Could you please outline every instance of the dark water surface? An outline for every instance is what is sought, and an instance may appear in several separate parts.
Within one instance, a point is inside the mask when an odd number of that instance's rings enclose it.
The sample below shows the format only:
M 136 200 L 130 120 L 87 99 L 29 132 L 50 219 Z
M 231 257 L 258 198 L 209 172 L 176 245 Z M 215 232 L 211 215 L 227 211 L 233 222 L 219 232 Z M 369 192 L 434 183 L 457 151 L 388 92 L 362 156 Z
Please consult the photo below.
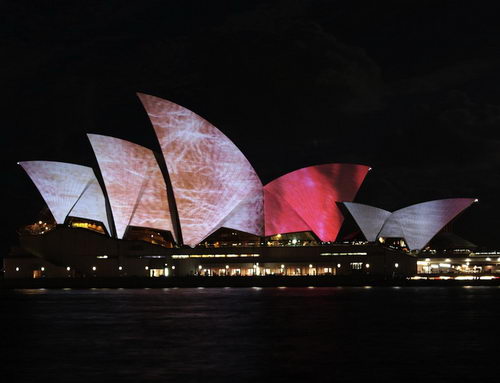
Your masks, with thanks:
M 7 382 L 41 381 L 45 379 L 68 382 L 110 381 L 199 382 L 280 381 L 412 381 L 424 379 L 435 381 L 475 381 L 486 378 L 493 383 L 498 375 L 500 287 L 391 287 L 350 288 L 268 288 L 99 290 L 21 290 L 0 292 L 2 324 L 2 373 Z

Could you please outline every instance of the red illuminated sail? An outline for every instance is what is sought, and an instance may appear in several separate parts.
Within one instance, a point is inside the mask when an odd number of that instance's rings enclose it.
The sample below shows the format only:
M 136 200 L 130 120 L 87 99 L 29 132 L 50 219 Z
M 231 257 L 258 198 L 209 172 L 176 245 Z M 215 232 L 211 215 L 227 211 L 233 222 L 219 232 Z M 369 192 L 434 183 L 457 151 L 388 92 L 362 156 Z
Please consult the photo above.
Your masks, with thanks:
M 264 187 L 266 199 L 271 196 L 270 203 L 266 202 L 265 218 L 266 224 L 266 235 L 271 235 L 279 233 L 294 231 L 299 227 L 311 229 L 322 241 L 335 241 L 343 221 L 343 216 L 336 202 L 353 200 L 370 167 L 362 165 L 344 164 L 324 164 L 300 169 L 285 175 L 271 182 Z M 278 204 L 274 199 L 277 198 L 284 199 L 290 208 L 286 208 L 284 203 Z M 305 225 L 301 225 L 297 217 L 303 221 Z

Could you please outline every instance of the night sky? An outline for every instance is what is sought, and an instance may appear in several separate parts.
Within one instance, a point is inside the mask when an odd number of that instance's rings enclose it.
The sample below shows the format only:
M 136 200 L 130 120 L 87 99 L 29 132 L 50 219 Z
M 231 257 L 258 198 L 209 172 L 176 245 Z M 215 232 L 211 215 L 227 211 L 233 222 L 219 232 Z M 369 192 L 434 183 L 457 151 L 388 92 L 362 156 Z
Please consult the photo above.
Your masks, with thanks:
M 355 1 L 160 1 L 54 1 L 36 2 L 17 0 L 1 6 L 0 38 L 2 43 L 1 77 L 2 81 L 2 186 L 4 211 L 3 254 L 17 241 L 16 229 L 37 219 L 45 204 L 30 179 L 15 162 L 29 160 L 53 160 L 96 166 L 86 132 L 120 137 L 159 151 L 152 127 L 135 93 L 139 91 L 171 100 L 203 116 L 233 140 L 252 163 L 264 184 L 292 170 L 319 163 L 342 162 L 365 164 L 373 167 L 355 200 L 390 210 L 427 200 L 454 197 L 476 197 L 481 201 L 467 210 L 455 224 L 455 232 L 478 245 L 499 246 L 500 210 L 500 34 L 497 9 L 483 1 Z

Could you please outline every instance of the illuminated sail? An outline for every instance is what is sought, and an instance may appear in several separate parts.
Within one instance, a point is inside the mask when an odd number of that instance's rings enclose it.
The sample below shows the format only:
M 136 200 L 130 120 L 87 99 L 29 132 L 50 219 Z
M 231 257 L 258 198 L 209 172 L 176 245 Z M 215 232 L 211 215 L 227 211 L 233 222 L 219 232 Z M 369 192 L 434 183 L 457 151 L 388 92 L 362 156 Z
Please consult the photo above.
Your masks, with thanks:
M 175 236 L 170 213 L 165 182 L 155 158 L 151 150 L 125 140 L 101 135 L 89 134 L 88 136 L 95 154 L 103 177 L 115 223 L 118 238 L 122 238 L 128 225 L 146 227 L 169 231 Z
M 28 161 L 19 163 L 27 173 L 35 184 L 50 210 L 57 224 L 63 224 L 68 215 L 102 222 L 105 226 L 109 234 L 109 226 L 106 213 L 104 196 L 93 171 L 90 167 L 67 163 L 48 161 Z
M 372 206 L 350 202 L 344 202 L 343 204 L 352 216 L 368 241 L 374 242 L 377 238 L 378 233 L 379 233 L 388 217 L 391 216 L 391 212 Z
M 472 198 L 453 198 L 451 199 L 446 199 L 430 201 L 409 206 L 394 212 L 386 221 L 378 237 L 403 237 L 405 240 L 410 250 L 422 250 L 430 240 L 449 222 L 461 212 L 472 204 L 476 200 Z
M 266 235 L 272 235 L 282 228 L 286 228 L 290 219 L 298 223 L 296 215 L 324 242 L 335 241 L 343 221 L 343 216 L 336 202 L 353 200 L 370 167 L 362 165 L 344 164 L 325 164 L 300 169 L 282 176 L 264 186 L 265 192 L 271 192 L 273 196 L 283 199 L 293 210 L 293 214 L 282 207 L 274 210 L 270 205 L 266 210 Z M 290 225 L 291 230 L 296 226 Z M 273 205 L 278 206 L 274 200 Z
M 193 247 L 223 225 L 229 227 L 258 235 L 263 235 L 262 213 L 263 209 L 263 198 L 261 181 L 248 161 L 237 147 L 220 131 L 204 119 L 185 108 L 169 101 L 143 94 L 138 94 L 149 116 L 159 141 L 168 170 L 176 202 L 184 243 Z

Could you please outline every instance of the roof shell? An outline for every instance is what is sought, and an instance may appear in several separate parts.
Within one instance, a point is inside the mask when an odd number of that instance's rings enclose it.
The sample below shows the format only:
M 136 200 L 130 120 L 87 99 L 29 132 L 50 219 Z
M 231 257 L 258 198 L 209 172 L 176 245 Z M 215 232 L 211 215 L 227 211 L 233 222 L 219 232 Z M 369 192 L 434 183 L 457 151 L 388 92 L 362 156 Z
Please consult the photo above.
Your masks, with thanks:
M 38 189 L 50 210 L 57 224 L 63 224 L 68 216 L 74 216 L 102 222 L 105 226 L 109 233 L 110 231 L 106 213 L 104 196 L 101 188 L 96 178 L 93 170 L 89 167 L 75 164 L 51 161 L 27 161 L 19 163 L 27 173 Z
M 388 217 L 391 216 L 391 212 L 375 207 L 363 204 L 351 202 L 344 202 L 343 204 L 351 214 L 367 240 L 373 242 L 377 240 L 378 233 L 379 233 Z
M 364 165 L 346 164 L 323 164 L 300 169 L 284 175 L 265 185 L 264 190 L 284 200 L 310 229 L 323 241 L 328 242 L 336 239 L 344 218 L 335 202 L 352 201 L 370 168 Z M 287 226 L 289 217 L 283 209 L 277 210 L 270 208 L 266 210 L 266 235 L 273 235 L 276 230 Z M 275 228 L 267 224 L 269 220 Z
M 449 222 L 465 209 L 476 201 L 472 198 L 452 198 L 425 202 L 409 206 L 394 212 L 386 221 L 379 234 L 379 237 L 403 237 L 405 240 L 410 250 L 422 250 L 432 238 Z
M 175 236 L 171 218 L 165 181 L 153 153 L 150 149 L 122 139 L 107 136 L 92 134 L 87 134 L 90 141 L 98 162 L 107 192 L 116 228 L 117 238 L 122 238 L 129 225 L 169 231 Z
M 263 235 L 263 202 L 262 183 L 249 162 L 232 141 L 210 123 L 188 109 L 169 101 L 145 94 L 138 94 L 149 116 L 159 141 L 168 170 L 175 198 L 184 243 L 193 247 L 219 228 L 224 226 L 258 235 Z

